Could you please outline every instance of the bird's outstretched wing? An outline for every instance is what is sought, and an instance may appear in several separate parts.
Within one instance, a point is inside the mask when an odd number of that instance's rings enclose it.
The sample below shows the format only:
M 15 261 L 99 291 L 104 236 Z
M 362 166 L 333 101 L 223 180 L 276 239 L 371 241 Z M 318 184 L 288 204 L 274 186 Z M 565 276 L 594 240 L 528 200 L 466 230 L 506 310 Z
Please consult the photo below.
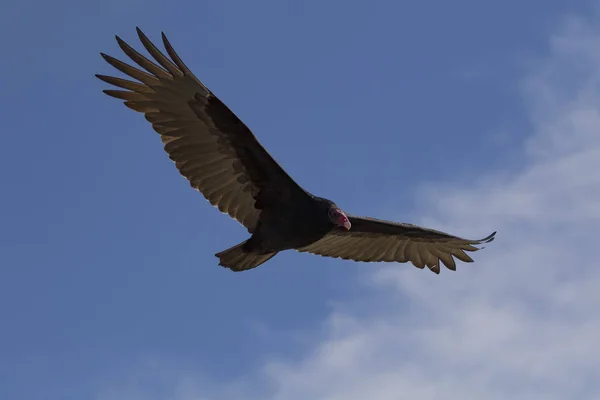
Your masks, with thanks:
M 366 262 L 410 262 L 418 268 L 427 267 L 436 274 L 440 273 L 440 261 L 450 270 L 456 270 L 455 257 L 464 262 L 470 262 L 474 261 L 464 252 L 472 252 L 480 249 L 476 245 L 488 243 L 494 240 L 496 232 L 480 240 L 468 240 L 442 232 L 413 225 L 360 217 L 348 216 L 352 226 L 350 230 L 336 228 L 318 241 L 308 246 L 298 249 L 298 251 L 311 253 L 323 256 Z
M 165 56 L 137 27 L 139 39 L 155 62 L 140 54 L 117 36 L 117 42 L 127 56 L 145 70 L 138 69 L 105 54 L 100 54 L 112 66 L 138 82 L 105 75 L 95 75 L 101 80 L 125 90 L 103 90 L 110 96 L 123 100 L 126 106 L 145 115 L 155 131 L 160 134 L 165 149 L 181 174 L 188 179 L 192 187 L 200 191 L 209 202 L 241 223 L 252 233 L 259 220 L 261 210 L 275 203 L 284 203 L 296 196 L 307 196 L 303 189 L 293 181 L 261 145 L 247 126 L 190 71 L 177 54 L 163 33 L 162 40 L 169 57 Z

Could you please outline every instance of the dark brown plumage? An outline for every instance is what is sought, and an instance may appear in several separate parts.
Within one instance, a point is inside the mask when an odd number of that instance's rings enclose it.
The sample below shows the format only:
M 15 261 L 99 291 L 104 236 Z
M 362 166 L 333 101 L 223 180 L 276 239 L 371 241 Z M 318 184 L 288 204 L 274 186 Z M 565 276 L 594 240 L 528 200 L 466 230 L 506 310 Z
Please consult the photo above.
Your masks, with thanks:
M 479 250 L 475 245 L 491 242 L 496 232 L 481 240 L 467 240 L 441 232 L 415 226 L 347 215 L 330 200 L 314 196 L 303 189 L 286 173 L 260 144 L 247 126 L 201 82 L 196 78 L 179 57 L 163 33 L 162 37 L 169 59 L 137 28 L 139 39 L 156 62 L 151 61 L 117 37 L 117 42 L 125 54 L 146 71 L 131 66 L 107 55 L 101 55 L 109 64 L 138 82 L 102 75 L 96 75 L 99 79 L 125 90 L 103 90 L 110 96 L 123 100 L 126 106 L 143 114 L 163 141 L 165 150 L 183 176 L 215 206 L 245 226 L 252 236 L 244 242 L 216 254 L 222 265 L 235 271 L 251 269 L 267 261 L 280 251 L 291 249 L 325 256 L 364 261 L 410 262 L 420 268 L 427 267 L 435 273 L 440 273 L 440 261 L 453 271 L 456 267 L 454 257 L 465 262 L 473 261 L 465 252 Z

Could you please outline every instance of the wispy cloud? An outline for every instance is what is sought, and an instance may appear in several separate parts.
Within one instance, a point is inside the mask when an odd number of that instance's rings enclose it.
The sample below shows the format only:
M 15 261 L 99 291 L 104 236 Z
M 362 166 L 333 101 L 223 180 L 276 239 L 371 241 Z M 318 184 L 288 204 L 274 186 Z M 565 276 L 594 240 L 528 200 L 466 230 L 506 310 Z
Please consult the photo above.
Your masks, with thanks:
M 531 120 L 531 135 L 523 140 L 523 165 L 506 166 L 506 170 L 487 173 L 467 185 L 426 186 L 418 194 L 427 204 L 421 222 L 468 236 L 480 236 L 490 228 L 499 230 L 498 240 L 476 255 L 476 264 L 460 265 L 457 272 L 444 271 L 438 276 L 403 265 L 375 266 L 367 284 L 388 297 L 383 306 L 380 299 L 369 318 L 342 311 L 334 312 L 325 323 L 325 334 L 301 360 L 269 361 L 259 373 L 228 388 L 227 398 L 360 400 L 367 399 L 524 399 L 600 399 L 598 372 L 600 368 L 600 264 L 594 253 L 600 231 L 600 42 L 599 19 L 569 18 L 549 43 L 549 54 L 523 79 L 521 87 Z M 186 400 L 222 397 L 222 390 L 212 387 L 208 398 L 189 376 L 173 382 L 172 399 Z M 157 399 L 147 391 L 139 399 Z

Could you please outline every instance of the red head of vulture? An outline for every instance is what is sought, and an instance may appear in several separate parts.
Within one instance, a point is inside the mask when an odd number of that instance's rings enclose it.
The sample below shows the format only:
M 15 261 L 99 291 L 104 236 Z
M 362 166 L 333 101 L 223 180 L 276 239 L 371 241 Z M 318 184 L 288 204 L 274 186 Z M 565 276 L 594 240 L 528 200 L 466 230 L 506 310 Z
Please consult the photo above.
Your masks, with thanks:
M 440 273 L 440 261 L 452 271 L 456 268 L 454 257 L 465 262 L 474 261 L 464 252 L 479 250 L 474 246 L 494 240 L 495 232 L 483 239 L 470 240 L 413 225 L 353 216 L 344 212 L 332 201 L 312 195 L 297 184 L 277 163 L 261 145 L 248 127 L 188 69 L 163 34 L 162 38 L 168 58 L 137 28 L 138 38 L 155 61 L 151 61 L 116 36 L 119 46 L 128 57 L 144 70 L 136 68 L 105 54 L 100 54 L 108 63 L 136 81 L 96 74 L 99 79 L 121 89 L 104 91 L 107 95 L 123 100 L 126 106 L 143 114 L 161 138 L 165 149 L 181 174 L 213 205 L 245 226 L 251 235 L 249 239 L 215 255 L 220 259 L 219 264 L 234 271 L 243 271 L 259 266 L 283 250 L 292 249 L 324 256 L 367 262 L 410 262 L 419 268 L 427 267 L 435 273 Z

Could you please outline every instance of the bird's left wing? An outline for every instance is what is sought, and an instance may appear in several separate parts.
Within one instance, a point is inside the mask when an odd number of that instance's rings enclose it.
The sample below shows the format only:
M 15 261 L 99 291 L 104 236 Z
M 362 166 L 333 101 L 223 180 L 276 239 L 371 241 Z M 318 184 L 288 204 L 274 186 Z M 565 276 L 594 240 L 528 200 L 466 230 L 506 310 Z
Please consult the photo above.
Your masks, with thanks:
M 410 262 L 417 267 L 422 269 L 426 266 L 436 274 L 440 272 L 440 261 L 450 270 L 457 269 L 453 256 L 464 262 L 470 262 L 474 261 L 465 252 L 472 252 L 481 249 L 475 246 L 494 241 L 496 232 L 482 239 L 476 240 L 465 239 L 442 232 L 409 224 L 397 223 L 369 218 L 348 216 L 352 226 L 350 230 L 336 228 L 318 241 L 308 246 L 298 249 L 298 251 L 311 253 L 323 256 L 366 262 Z
M 251 233 L 255 230 L 263 209 L 281 203 L 287 203 L 299 198 L 308 198 L 308 194 L 284 171 L 259 142 L 247 126 L 187 68 L 163 33 L 163 43 L 170 58 L 163 54 L 138 28 L 137 32 L 140 40 L 155 62 L 148 59 L 117 37 L 118 44 L 125 54 L 144 70 L 137 68 L 102 53 L 104 58 L 110 65 L 137 81 L 102 75 L 96 75 L 99 79 L 125 90 L 103 90 L 106 94 L 124 101 L 126 106 L 144 114 L 156 132 L 160 134 L 165 150 L 183 176 L 188 179 L 191 186 L 201 192 L 209 202 L 247 227 Z

